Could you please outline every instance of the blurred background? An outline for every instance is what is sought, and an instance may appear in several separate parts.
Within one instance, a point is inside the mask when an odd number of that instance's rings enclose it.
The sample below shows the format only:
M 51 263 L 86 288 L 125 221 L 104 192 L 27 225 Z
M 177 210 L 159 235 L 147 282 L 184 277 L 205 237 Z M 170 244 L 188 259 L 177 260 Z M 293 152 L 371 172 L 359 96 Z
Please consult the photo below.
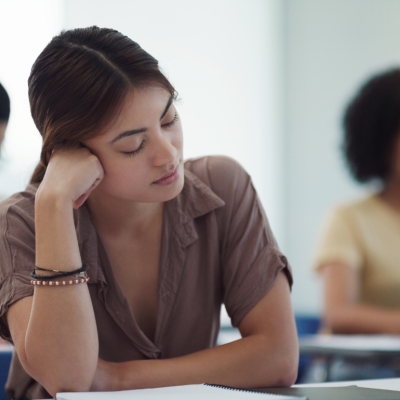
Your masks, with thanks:
M 115 28 L 139 43 L 147 51 L 158 59 L 162 68 L 180 94 L 179 109 L 185 133 L 185 157 L 194 157 L 209 154 L 224 154 L 236 158 L 251 175 L 280 246 L 292 265 L 295 281 L 292 298 L 295 314 L 319 316 L 321 301 L 319 283 L 311 271 L 312 255 L 323 216 L 332 205 L 355 198 L 369 188 L 358 188 L 350 179 L 344 166 L 340 152 L 342 110 L 351 95 L 363 80 L 379 70 L 400 64 L 400 0 L 0 0 L 0 80 L 11 97 L 11 115 L 0 163 L 0 194 L 4 197 L 24 188 L 39 157 L 41 141 L 30 115 L 27 92 L 27 81 L 32 63 L 50 39 L 61 30 L 92 25 Z

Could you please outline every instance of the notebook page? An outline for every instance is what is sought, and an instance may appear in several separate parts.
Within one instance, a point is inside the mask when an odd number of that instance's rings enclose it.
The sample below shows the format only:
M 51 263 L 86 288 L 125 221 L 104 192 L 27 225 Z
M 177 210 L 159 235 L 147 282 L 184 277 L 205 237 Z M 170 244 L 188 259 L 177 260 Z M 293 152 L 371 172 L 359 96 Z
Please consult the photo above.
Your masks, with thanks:
M 263 393 L 249 392 L 243 392 L 202 385 L 187 385 L 183 386 L 177 386 L 153 389 L 144 389 L 113 392 L 95 392 L 73 393 L 57 393 L 56 400 L 126 400 L 130 399 L 139 400 L 258 400 L 290 400 L 307 399 L 298 397 L 277 395 Z

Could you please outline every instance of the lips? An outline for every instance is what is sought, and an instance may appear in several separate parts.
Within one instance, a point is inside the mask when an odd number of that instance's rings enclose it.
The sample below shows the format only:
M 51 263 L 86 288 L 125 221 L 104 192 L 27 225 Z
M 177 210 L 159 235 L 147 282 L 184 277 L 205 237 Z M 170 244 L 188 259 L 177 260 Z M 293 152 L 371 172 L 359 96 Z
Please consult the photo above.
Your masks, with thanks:
M 172 172 L 169 172 L 165 174 L 160 178 L 156 181 L 152 182 L 155 184 L 168 184 L 172 183 L 176 181 L 179 175 L 179 163 L 174 169 Z

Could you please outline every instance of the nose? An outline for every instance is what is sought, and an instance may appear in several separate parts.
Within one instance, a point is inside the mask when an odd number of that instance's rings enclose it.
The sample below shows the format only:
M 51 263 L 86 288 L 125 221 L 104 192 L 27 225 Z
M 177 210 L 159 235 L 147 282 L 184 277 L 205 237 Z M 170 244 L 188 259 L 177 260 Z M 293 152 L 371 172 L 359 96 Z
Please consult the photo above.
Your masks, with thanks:
M 177 156 L 177 150 L 174 146 L 172 142 L 170 137 L 165 132 L 159 131 L 154 139 L 153 154 L 153 164 L 156 166 L 162 166 L 168 164 L 175 163 Z

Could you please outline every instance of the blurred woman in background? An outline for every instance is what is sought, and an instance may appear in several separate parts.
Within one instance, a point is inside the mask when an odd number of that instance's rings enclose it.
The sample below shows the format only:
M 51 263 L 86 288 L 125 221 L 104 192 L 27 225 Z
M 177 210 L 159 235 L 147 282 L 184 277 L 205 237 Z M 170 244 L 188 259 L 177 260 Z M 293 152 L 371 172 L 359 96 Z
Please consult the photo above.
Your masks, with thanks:
M 400 334 L 400 69 L 396 68 L 381 73 L 371 78 L 360 88 L 345 110 L 343 123 L 344 131 L 343 152 L 352 176 L 360 183 L 372 182 L 379 189 L 360 200 L 338 206 L 329 215 L 325 221 L 316 254 L 315 267 L 322 277 L 324 298 L 323 320 L 324 328 L 333 333 L 358 333 L 362 334 L 373 333 Z
M 353 177 L 360 183 L 374 181 L 380 184 L 379 190 L 361 200 L 338 207 L 330 214 L 325 224 L 316 256 L 316 267 L 323 277 L 324 285 L 324 321 L 328 329 L 336 333 L 400 333 L 400 159 L 400 69 L 395 69 L 376 75 L 363 85 L 346 109 L 344 117 L 344 154 Z

